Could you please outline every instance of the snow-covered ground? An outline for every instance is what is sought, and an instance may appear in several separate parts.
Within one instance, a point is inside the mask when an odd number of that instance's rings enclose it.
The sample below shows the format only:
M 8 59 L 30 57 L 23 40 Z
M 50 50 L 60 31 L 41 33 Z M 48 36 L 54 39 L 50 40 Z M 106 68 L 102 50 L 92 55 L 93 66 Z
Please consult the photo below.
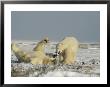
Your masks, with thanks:
M 12 61 L 11 67 L 12 65 L 11 69 L 12 67 L 11 71 L 11 75 L 15 77 L 20 77 L 18 76 L 23 77 L 99 77 L 100 75 L 100 44 L 96 43 L 84 43 L 82 44 L 81 42 L 80 46 L 81 45 L 78 52 L 77 57 L 77 58 L 74 64 L 70 65 L 50 65 L 52 66 L 48 65 L 33 65 L 29 63 L 19 63 L 17 58 L 16 57 L 13 53 L 12 51 L 11 63 Z M 12 41 L 18 44 L 23 50 L 28 51 L 32 51 L 33 47 L 38 43 L 35 41 Z M 46 53 L 53 53 L 53 54 L 55 53 L 55 49 L 57 42 L 50 42 L 50 44 L 48 44 L 45 50 Z

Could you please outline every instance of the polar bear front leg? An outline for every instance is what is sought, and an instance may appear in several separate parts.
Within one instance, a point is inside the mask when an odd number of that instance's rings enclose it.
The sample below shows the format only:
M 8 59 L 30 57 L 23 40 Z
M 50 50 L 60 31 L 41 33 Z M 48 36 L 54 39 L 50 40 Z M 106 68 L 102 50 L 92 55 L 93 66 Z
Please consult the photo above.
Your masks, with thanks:
M 76 58 L 76 53 L 71 50 L 66 50 L 64 58 L 65 60 L 64 59 L 64 64 L 73 64 Z

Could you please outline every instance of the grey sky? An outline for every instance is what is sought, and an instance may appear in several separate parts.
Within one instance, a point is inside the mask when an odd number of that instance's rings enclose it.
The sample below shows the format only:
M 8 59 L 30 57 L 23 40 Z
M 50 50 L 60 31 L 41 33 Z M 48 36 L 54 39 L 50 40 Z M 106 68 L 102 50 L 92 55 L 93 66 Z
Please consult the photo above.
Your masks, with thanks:
M 39 40 L 46 36 L 47 36 L 51 39 L 49 40 L 54 40 L 58 41 L 62 39 L 66 36 L 75 36 L 79 41 L 84 42 L 99 42 L 100 40 L 100 12 L 98 11 L 64 11 L 45 11 L 13 11 L 11 14 L 11 29 L 12 40 Z

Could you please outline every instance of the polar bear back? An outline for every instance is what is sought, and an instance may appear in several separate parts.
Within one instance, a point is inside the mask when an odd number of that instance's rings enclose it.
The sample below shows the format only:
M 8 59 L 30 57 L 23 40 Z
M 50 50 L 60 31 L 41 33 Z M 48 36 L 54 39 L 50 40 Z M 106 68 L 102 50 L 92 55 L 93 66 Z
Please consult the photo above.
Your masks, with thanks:
M 65 44 L 65 47 L 69 48 L 68 47 L 77 48 L 79 46 L 79 43 L 78 40 L 75 37 L 66 37 L 60 43 L 62 43 Z M 66 46 L 66 45 L 68 45 Z

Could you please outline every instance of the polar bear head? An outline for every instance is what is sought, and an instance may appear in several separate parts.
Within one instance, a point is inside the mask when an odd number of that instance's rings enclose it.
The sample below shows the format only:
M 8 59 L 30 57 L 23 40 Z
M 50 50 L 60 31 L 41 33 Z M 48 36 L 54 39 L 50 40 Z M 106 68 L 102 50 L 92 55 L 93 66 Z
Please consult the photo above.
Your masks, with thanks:
M 63 43 L 60 43 L 56 45 L 56 51 L 57 55 L 61 54 L 61 53 L 65 51 L 63 50 L 67 50 L 65 49 L 69 46 L 68 45 Z
M 40 51 L 44 52 L 45 48 L 45 47 L 49 42 L 49 40 L 47 36 L 46 38 L 45 38 L 39 42 L 37 44 L 33 49 L 33 51 Z

